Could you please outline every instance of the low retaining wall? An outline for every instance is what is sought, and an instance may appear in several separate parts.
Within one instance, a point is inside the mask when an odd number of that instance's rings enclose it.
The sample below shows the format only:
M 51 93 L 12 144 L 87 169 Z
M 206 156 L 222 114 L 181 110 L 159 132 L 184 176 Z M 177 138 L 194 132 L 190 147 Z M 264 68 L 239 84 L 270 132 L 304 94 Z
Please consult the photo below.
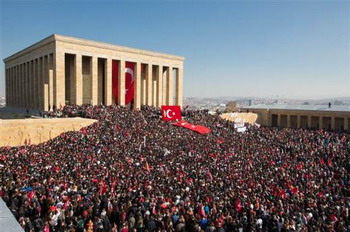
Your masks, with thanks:
M 56 137 L 64 132 L 71 131 L 77 131 L 84 127 L 88 126 L 92 124 L 98 120 L 79 118 L 50 118 L 48 119 L 40 118 L 38 119 L 22 119 L 0 120 L 0 146 L 16 146 L 23 145 L 27 142 L 30 141 L 31 144 L 38 144 L 46 141 Z

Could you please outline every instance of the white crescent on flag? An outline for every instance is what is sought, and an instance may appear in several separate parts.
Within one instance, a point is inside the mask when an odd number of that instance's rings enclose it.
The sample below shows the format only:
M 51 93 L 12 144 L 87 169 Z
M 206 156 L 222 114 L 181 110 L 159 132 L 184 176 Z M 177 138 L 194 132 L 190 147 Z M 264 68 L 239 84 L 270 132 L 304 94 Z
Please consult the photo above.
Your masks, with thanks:
M 170 110 L 165 111 L 167 117 L 170 119 L 172 118 L 173 115 L 174 117 L 174 112 L 173 111 L 169 109 Z M 172 112 L 172 115 L 170 115 L 170 112 Z
M 125 68 L 125 73 L 129 73 L 131 76 L 132 77 L 132 81 L 134 81 L 134 74 L 133 70 L 129 68 Z

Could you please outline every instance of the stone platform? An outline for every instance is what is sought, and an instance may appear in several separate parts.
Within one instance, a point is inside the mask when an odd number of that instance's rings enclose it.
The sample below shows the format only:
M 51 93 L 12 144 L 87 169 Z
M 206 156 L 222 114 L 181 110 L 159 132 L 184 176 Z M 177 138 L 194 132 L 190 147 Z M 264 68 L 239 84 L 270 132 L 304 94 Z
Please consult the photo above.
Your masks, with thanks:
M 22 119 L 12 119 L 0 120 L 0 146 L 17 146 L 24 145 L 30 141 L 31 144 L 38 144 L 54 138 L 64 132 L 71 131 L 77 131 L 84 127 L 88 126 L 92 124 L 98 120 L 82 118 L 76 117 L 78 118 L 54 118 Z

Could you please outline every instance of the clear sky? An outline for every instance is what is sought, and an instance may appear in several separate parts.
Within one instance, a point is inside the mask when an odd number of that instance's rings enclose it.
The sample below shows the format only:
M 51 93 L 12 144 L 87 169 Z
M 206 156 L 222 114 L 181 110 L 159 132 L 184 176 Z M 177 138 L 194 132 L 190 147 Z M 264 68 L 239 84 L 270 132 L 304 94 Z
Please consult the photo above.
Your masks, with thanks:
M 233 1 L 112 1 L 106 0 L 84 1 L 38 1 L 1 0 L 1 30 L 0 53 L 2 59 L 54 33 L 132 47 L 185 56 L 184 75 L 184 97 L 250 96 L 265 97 L 277 96 L 291 98 L 349 97 L 350 6 L 348 1 Z M 0 93 L 4 94 L 4 66 L 3 61 L 0 67 Z

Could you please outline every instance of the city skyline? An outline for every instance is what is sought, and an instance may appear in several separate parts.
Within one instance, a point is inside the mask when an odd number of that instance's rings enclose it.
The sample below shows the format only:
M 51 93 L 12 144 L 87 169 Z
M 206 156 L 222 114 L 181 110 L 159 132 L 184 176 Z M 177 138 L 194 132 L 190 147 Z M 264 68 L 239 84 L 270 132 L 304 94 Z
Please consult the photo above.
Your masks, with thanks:
M 21 1 L 1 1 L 1 58 L 3 59 L 54 33 L 94 40 L 125 46 L 185 56 L 184 73 L 184 97 L 221 97 L 225 96 L 260 97 L 280 96 L 285 98 L 310 99 L 337 97 L 349 97 L 349 3 L 345 1 L 338 1 L 334 3 L 310 1 L 301 3 L 265 1 L 232 2 L 222 1 L 216 3 L 212 1 L 172 2 L 148 1 L 140 2 L 84 1 L 67 2 Z M 3 61 L 0 67 L 0 95 L 4 95 L 4 66 Z

